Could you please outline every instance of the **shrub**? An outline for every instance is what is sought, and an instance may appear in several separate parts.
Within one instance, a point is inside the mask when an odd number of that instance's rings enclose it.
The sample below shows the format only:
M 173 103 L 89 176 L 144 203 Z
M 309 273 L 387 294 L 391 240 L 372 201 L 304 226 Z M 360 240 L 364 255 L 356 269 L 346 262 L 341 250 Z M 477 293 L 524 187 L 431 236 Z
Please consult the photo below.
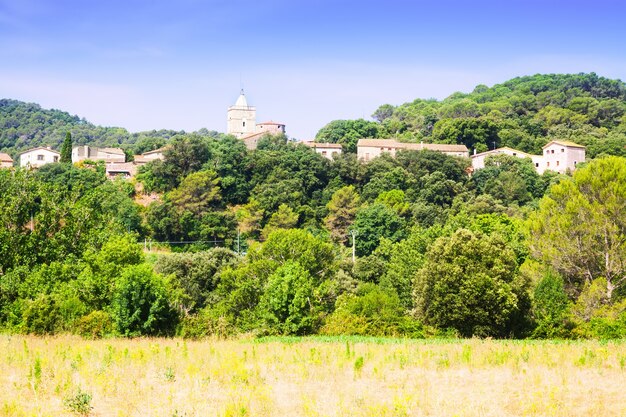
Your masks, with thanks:
M 97 310 L 92 312 L 87 315 L 80 318 L 75 325 L 75 332 L 81 336 L 87 338 L 93 338 L 91 339 L 101 338 L 112 333 L 113 331 L 113 322 L 109 313 Z
M 535 290 L 532 304 L 533 314 L 536 323 L 536 327 L 533 333 L 534 337 L 546 338 L 563 337 L 567 335 L 566 324 L 567 315 L 570 307 L 570 301 L 565 291 L 563 281 L 561 277 L 554 273 L 548 273 L 538 284 Z
M 52 296 L 43 294 L 33 300 L 29 300 L 23 312 L 22 325 L 25 332 L 39 335 L 50 334 L 54 333 L 60 321 L 60 315 L 58 306 Z
M 407 316 L 396 293 L 392 290 L 384 289 L 377 285 L 366 283 L 361 285 L 355 294 L 343 294 L 337 299 L 335 312 L 330 315 L 321 330 L 322 333 L 332 335 L 398 336 L 423 337 L 423 328 L 421 324 Z
M 112 304 L 112 314 L 118 333 L 127 336 L 152 335 L 151 336 L 171 335 L 174 331 L 177 321 L 177 315 L 174 309 L 170 304 L 168 289 L 164 280 L 153 272 L 149 265 L 143 264 L 129 267 L 122 273 L 114 294 Z

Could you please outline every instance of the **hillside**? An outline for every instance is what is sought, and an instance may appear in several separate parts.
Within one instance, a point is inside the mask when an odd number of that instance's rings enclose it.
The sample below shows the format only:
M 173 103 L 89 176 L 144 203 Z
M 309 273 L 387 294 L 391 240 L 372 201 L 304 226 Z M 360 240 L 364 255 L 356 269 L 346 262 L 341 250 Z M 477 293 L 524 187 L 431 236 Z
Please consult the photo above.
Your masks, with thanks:
M 63 111 L 51 109 L 44 109 L 37 104 L 8 99 L 0 99 L 0 152 L 6 152 L 15 157 L 21 151 L 38 146 L 50 146 L 58 149 L 65 137 L 67 131 L 71 132 L 75 144 L 90 144 L 96 146 L 119 146 L 137 153 L 155 149 L 161 146 L 168 140 L 174 136 L 184 134 L 184 131 L 165 130 L 131 133 L 121 127 L 107 127 L 97 126 L 80 117 Z M 202 136 L 216 137 L 218 133 L 203 129 L 196 133 Z
M 335 120 L 320 130 L 316 137 L 316 141 L 341 143 L 349 150 L 355 149 L 357 139 L 364 137 L 397 138 L 402 140 L 447 143 L 461 143 L 480 152 L 494 147 L 509 146 L 531 153 L 540 153 L 542 146 L 552 139 L 568 139 L 587 146 L 587 156 L 592 158 L 601 153 L 624 155 L 626 142 L 626 84 L 619 80 L 613 80 L 591 74 L 556 74 L 519 77 L 491 87 L 478 84 L 470 94 L 456 92 L 443 100 L 419 99 L 397 106 L 386 104 L 379 107 L 372 116 L 377 121 L 353 120 Z

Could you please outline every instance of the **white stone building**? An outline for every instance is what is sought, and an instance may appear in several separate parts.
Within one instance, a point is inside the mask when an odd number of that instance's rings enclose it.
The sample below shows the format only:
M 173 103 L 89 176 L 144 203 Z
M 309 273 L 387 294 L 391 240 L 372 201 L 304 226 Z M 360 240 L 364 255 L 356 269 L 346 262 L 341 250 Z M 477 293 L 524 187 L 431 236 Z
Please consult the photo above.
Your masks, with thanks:
M 167 148 L 167 145 L 158 149 L 151 151 L 145 152 L 139 155 L 135 155 L 134 160 L 135 164 L 140 165 L 157 160 L 164 160 L 165 158 L 164 153 Z
M 528 158 L 532 160 L 534 164 L 540 164 L 542 157 L 541 155 L 533 155 L 517 150 L 507 147 L 503 147 L 497 149 L 491 150 L 477 154 L 471 155 L 470 157 L 472 161 L 472 167 L 474 170 L 481 169 L 485 167 L 485 161 L 487 157 L 494 155 L 499 155 L 503 154 L 520 158 Z
M 126 158 L 124 151 L 119 148 L 100 148 L 87 145 L 81 145 L 73 147 L 72 151 L 72 164 L 84 160 L 99 161 L 123 163 Z
M 256 108 L 253 106 L 249 106 L 243 90 L 243 88 L 235 104 L 229 107 L 227 113 L 227 133 L 236 137 L 244 141 L 248 150 L 253 150 L 257 148 L 258 141 L 265 135 L 270 134 L 272 135 L 285 134 L 286 130 L 285 124 L 270 121 L 256 124 Z
M 332 160 L 335 155 L 340 155 L 342 152 L 342 147 L 340 144 L 332 143 L 320 143 L 312 141 L 308 141 L 306 142 L 300 142 L 303 144 L 315 150 L 315 152 L 331 160 Z
M 381 155 L 386 152 L 394 158 L 398 150 L 431 150 L 441 152 L 447 155 L 461 157 L 468 157 L 468 150 L 465 145 L 447 144 L 408 143 L 399 142 L 392 139 L 360 139 L 357 144 L 357 156 L 359 160 L 368 161 Z
M 256 108 L 253 106 L 249 106 L 243 90 L 243 88 L 235 104 L 229 107 L 227 113 L 227 133 L 241 139 L 246 136 L 257 133 L 256 130 Z
M 584 146 L 568 141 L 555 140 L 550 142 L 543 147 L 543 158 L 536 167 L 539 174 L 541 174 L 547 170 L 551 170 L 556 172 L 563 173 L 568 171 L 573 172 L 577 164 L 585 161 L 586 155 Z
M 37 168 L 50 163 L 60 162 L 60 153 L 51 149 L 50 147 L 38 147 L 26 151 L 20 154 L 20 166 L 23 167 Z

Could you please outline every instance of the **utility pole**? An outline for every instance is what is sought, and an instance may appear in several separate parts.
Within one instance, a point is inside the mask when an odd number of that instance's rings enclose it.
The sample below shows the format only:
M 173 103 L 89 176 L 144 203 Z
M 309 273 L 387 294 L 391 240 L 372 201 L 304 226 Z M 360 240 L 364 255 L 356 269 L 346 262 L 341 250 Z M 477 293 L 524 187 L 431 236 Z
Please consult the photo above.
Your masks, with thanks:
M 356 259 L 356 246 L 355 248 L 356 236 L 358 235 L 358 231 L 354 229 L 350 230 L 350 232 L 352 238 L 352 260 L 353 264 L 355 263 Z

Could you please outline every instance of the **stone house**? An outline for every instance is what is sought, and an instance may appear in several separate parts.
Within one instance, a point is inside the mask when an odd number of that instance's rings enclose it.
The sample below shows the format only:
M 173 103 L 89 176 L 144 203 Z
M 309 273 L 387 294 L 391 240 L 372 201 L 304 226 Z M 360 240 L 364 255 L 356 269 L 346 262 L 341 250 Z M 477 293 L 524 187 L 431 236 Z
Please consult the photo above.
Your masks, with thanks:
M 0 153 L 0 168 L 9 168 L 13 167 L 13 159 L 8 154 L 4 153 Z
M 315 152 L 331 160 L 333 159 L 334 155 L 340 155 L 342 152 L 342 147 L 340 144 L 332 143 L 320 143 L 312 141 L 308 141 L 306 142 L 300 142 L 303 144 L 315 150 Z
M 408 143 L 401 142 L 391 139 L 360 139 L 357 144 L 357 159 L 367 161 L 380 156 L 384 153 L 388 153 L 394 158 L 398 150 L 431 150 L 443 153 L 447 155 L 461 157 L 467 157 L 469 152 L 465 145 L 447 144 Z
M 123 163 L 127 160 L 124 152 L 121 148 L 100 148 L 87 145 L 74 146 L 72 150 L 72 163 L 74 163 L 85 160 L 98 161 Z
M 50 163 L 60 162 L 60 153 L 51 149 L 50 147 L 38 147 L 26 151 L 20 154 L 20 166 L 23 167 L 37 168 Z

